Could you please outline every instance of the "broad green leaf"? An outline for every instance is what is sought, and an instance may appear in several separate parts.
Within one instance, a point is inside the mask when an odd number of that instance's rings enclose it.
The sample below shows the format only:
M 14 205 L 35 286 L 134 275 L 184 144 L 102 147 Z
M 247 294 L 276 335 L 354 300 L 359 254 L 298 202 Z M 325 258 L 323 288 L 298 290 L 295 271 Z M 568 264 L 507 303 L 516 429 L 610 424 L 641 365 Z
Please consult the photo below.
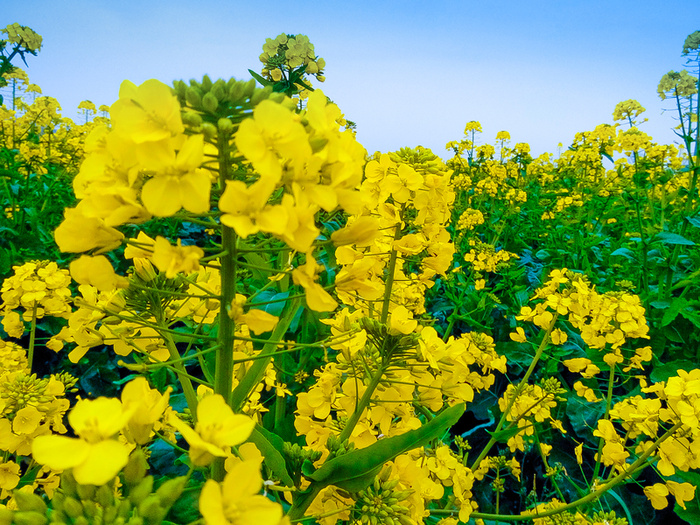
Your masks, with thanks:
M 635 253 L 631 250 L 627 248 L 622 247 L 617 249 L 610 254 L 612 256 L 622 256 L 630 260 L 635 261 L 637 257 Z
M 688 301 L 683 298 L 676 298 L 671 301 L 669 308 L 665 311 L 661 323 L 661 327 L 666 326 L 670 324 L 677 316 L 684 309 L 688 306 Z
M 694 226 L 698 228 L 700 228 L 700 215 L 698 215 L 691 217 L 689 216 L 685 217 L 688 222 Z
M 264 462 L 276 476 L 278 476 L 282 483 L 287 486 L 293 486 L 294 484 L 287 470 L 285 460 L 280 452 L 283 446 L 283 442 L 281 438 L 258 424 L 256 426 L 248 440 L 256 445 L 264 457 Z
M 463 402 L 445 410 L 429 422 L 419 428 L 394 437 L 380 439 L 374 444 L 359 450 L 354 450 L 326 462 L 317 470 L 311 474 L 309 478 L 326 486 L 335 485 L 348 490 L 358 490 L 370 483 L 372 479 L 385 463 L 406 452 L 424 445 L 440 436 L 460 419 L 466 407 Z
M 700 328 L 700 314 L 697 310 L 689 309 L 684 309 L 679 312 L 681 316 L 689 321 L 698 328 Z
M 655 383 L 666 381 L 671 377 L 677 376 L 680 369 L 688 372 L 699 367 L 697 364 L 688 360 L 676 360 L 664 364 L 655 366 L 650 375 L 650 379 Z
M 654 237 L 665 244 L 676 245 L 687 245 L 691 246 L 696 244 L 694 242 L 678 234 L 673 233 L 669 232 L 660 232 Z

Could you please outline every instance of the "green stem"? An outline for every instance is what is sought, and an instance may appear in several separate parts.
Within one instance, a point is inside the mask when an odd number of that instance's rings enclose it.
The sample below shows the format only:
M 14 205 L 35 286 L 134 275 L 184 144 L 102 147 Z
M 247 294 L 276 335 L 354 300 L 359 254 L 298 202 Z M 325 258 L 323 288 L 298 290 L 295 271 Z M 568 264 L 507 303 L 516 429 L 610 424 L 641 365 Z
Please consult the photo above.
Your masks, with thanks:
M 29 373 L 31 374 L 33 363 L 36 333 L 36 324 L 38 304 L 34 300 L 32 311 L 32 317 L 30 331 L 30 336 L 29 347 L 27 351 L 27 357 Z
M 549 342 L 551 333 L 554 327 L 559 314 L 555 314 L 550 326 L 546 331 L 543 338 L 529 367 L 525 374 L 514 390 L 492 436 L 477 458 L 472 464 L 471 469 L 475 470 L 486 456 L 497 441 L 495 437 L 503 428 L 506 422 L 511 409 L 517 398 L 527 383 L 537 364 Z
M 388 273 L 385 285 L 385 289 L 380 320 L 382 323 L 386 323 L 388 318 L 389 308 L 391 300 L 391 294 L 393 286 L 396 263 L 398 252 L 392 247 L 390 254 L 390 259 L 388 265 Z M 402 207 L 399 222 L 396 224 L 395 229 L 394 240 L 398 240 L 400 238 L 402 229 L 403 209 Z

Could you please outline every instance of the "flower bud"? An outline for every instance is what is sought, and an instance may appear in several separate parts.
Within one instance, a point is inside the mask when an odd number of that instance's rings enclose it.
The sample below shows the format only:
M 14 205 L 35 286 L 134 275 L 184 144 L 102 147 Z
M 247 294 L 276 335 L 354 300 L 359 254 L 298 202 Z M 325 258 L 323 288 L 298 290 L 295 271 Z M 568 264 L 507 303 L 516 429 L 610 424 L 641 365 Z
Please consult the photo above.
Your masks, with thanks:
M 93 485 L 85 485 L 77 484 L 76 490 L 78 496 L 81 501 L 92 500 L 96 491 L 96 487 Z
M 202 101 L 202 96 L 200 90 L 195 87 L 188 87 L 186 90 L 186 100 L 189 105 L 195 108 L 200 108 Z
M 163 483 L 157 490 L 155 494 L 158 496 L 161 506 L 168 509 L 176 502 L 184 490 L 187 480 L 188 479 L 184 476 L 176 478 L 170 479 Z
M 160 524 L 167 513 L 167 510 L 160 506 L 159 498 L 155 495 L 151 495 L 139 504 L 138 508 L 139 514 L 144 518 L 144 522 L 149 525 L 154 524 L 152 525 Z
M 202 89 L 205 93 L 210 91 L 212 87 L 213 84 L 209 76 L 205 74 L 203 77 L 201 84 Z
M 76 499 L 71 497 L 67 497 L 63 503 L 63 511 L 66 515 L 74 520 L 79 516 L 83 516 L 83 507 L 81 503 Z
M 251 104 L 256 105 L 263 100 L 267 99 L 272 92 L 272 86 L 265 86 L 264 88 L 255 90 L 255 91 L 251 97 Z
M 47 510 L 47 507 L 41 497 L 35 494 L 31 494 L 20 491 L 16 491 L 14 494 L 14 498 L 18 508 L 21 511 L 33 511 L 45 514 Z
M 0 508 L 0 525 L 10 525 L 12 524 L 14 512 L 6 508 Z
M 204 122 L 201 127 L 202 134 L 206 140 L 212 140 L 216 139 L 217 135 L 217 128 L 212 124 L 208 122 Z
M 202 122 L 202 118 L 200 114 L 196 112 L 192 111 L 184 111 L 182 114 L 182 120 L 185 125 L 195 128 L 201 126 Z
M 107 485 L 103 485 L 97 490 L 96 497 L 96 501 L 104 508 L 112 507 L 114 503 L 114 497 L 113 490 Z
M 253 94 L 254 92 L 256 87 L 256 83 L 255 79 L 250 79 L 245 85 L 244 87 L 243 94 L 245 98 L 250 98 Z
M 139 278 L 145 282 L 149 282 L 157 277 L 157 273 L 151 262 L 148 259 L 136 257 L 133 259 L 134 269 L 136 274 Z
M 174 88 L 177 95 L 179 99 L 185 99 L 186 95 L 187 86 L 184 81 L 180 80 L 174 83 Z
M 226 87 L 226 83 L 222 79 L 218 79 L 213 85 L 211 90 L 211 94 L 215 96 L 218 101 L 221 101 L 225 99 L 227 90 Z
M 218 106 L 218 101 L 215 95 L 211 93 L 206 93 L 202 99 L 202 105 L 205 110 L 209 112 L 214 113 Z
M 48 523 L 48 519 L 45 514 L 33 511 L 19 511 L 14 513 L 13 520 L 13 524 L 20 525 L 45 525 Z
M 242 81 L 237 81 L 229 87 L 229 99 L 233 102 L 237 101 L 243 98 L 246 83 Z
M 150 495 L 152 491 L 154 478 L 150 475 L 143 478 L 140 483 L 132 488 L 129 492 L 128 500 L 134 505 L 138 505 Z
M 217 124 L 218 129 L 221 133 L 226 134 L 230 134 L 233 132 L 234 126 L 233 122 L 227 118 L 220 118 Z

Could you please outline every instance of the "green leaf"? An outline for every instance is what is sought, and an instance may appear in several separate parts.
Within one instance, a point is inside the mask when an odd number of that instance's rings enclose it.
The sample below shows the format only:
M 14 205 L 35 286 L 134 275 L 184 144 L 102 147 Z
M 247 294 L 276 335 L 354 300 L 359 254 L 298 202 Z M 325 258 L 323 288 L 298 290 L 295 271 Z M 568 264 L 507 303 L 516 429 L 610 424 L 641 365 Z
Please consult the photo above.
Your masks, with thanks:
M 684 309 L 679 312 L 681 316 L 689 321 L 698 328 L 700 328 L 700 314 L 697 310 L 689 309 Z
M 522 427 L 514 426 L 511 428 L 504 429 L 500 431 L 496 432 L 486 431 L 490 435 L 498 442 L 505 443 L 512 437 L 519 433 L 522 430 L 533 426 L 535 425 L 530 424 Z
M 697 215 L 692 217 L 688 216 L 684 218 L 692 225 L 698 228 L 700 228 L 700 215 Z
M 294 483 L 287 470 L 285 460 L 280 452 L 283 446 L 283 442 L 281 438 L 258 424 L 256 426 L 248 440 L 256 445 L 264 457 L 264 462 L 270 469 L 280 480 L 285 485 L 291 487 Z
M 676 298 L 671 301 L 670 305 L 664 313 L 661 323 L 662 327 L 669 325 L 677 316 L 684 309 L 688 306 L 688 301 L 683 298 Z
M 655 383 L 666 381 L 671 377 L 677 376 L 679 370 L 684 370 L 688 372 L 697 368 L 697 365 L 691 361 L 687 360 L 675 360 L 661 365 L 655 366 L 650 375 L 650 379 Z
M 610 254 L 612 256 L 622 256 L 634 262 L 637 258 L 635 253 L 631 250 L 627 248 L 622 247 L 617 249 Z
M 360 490 L 369 484 L 385 463 L 406 452 L 424 445 L 440 436 L 459 420 L 467 407 L 463 402 L 445 410 L 429 422 L 419 428 L 394 437 L 380 439 L 368 447 L 358 450 L 354 450 L 326 462 L 308 477 L 324 486 L 333 485 L 349 490 Z
M 273 83 L 250 69 L 248 69 L 249 72 L 253 78 L 257 81 L 264 87 L 273 84 Z
M 678 234 L 667 232 L 660 232 L 655 236 L 655 240 L 659 240 L 665 244 L 676 245 L 687 245 L 691 246 L 696 244 L 694 242 Z

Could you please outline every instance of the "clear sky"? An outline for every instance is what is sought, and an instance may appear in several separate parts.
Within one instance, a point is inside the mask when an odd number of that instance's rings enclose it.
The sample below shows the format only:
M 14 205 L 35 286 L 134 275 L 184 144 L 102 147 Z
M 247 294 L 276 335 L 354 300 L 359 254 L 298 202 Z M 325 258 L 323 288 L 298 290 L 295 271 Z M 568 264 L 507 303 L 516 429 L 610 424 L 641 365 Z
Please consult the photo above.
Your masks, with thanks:
M 260 71 L 259 57 L 265 38 L 285 33 L 308 35 L 318 54 L 326 60 L 326 83 L 318 85 L 357 126 L 358 138 L 370 153 L 423 145 L 445 158 L 445 143 L 463 138 L 464 123 L 478 119 L 485 130 L 478 143 L 493 142 L 497 131 L 509 130 L 513 142 L 529 142 L 535 155 L 548 151 L 556 153 L 559 141 L 568 147 L 576 132 L 591 130 L 599 123 L 612 123 L 612 111 L 617 103 L 633 97 L 647 109 L 643 130 L 660 143 L 676 142 L 669 101 L 661 102 L 655 91 L 659 80 L 667 71 L 681 69 L 685 61 L 680 55 L 685 36 L 700 28 L 697 0 L 634 1 L 590 0 L 335 1 L 143 0 L 0 0 L 0 27 L 16 22 L 30 27 L 43 36 L 43 48 L 37 57 L 28 57 L 30 80 L 41 86 L 44 94 L 57 98 L 66 116 L 75 118 L 78 102 L 88 99 L 99 105 L 113 103 L 124 78 L 139 83 L 153 77 L 169 84 L 174 80 L 203 77 L 249 79 L 248 68 Z

